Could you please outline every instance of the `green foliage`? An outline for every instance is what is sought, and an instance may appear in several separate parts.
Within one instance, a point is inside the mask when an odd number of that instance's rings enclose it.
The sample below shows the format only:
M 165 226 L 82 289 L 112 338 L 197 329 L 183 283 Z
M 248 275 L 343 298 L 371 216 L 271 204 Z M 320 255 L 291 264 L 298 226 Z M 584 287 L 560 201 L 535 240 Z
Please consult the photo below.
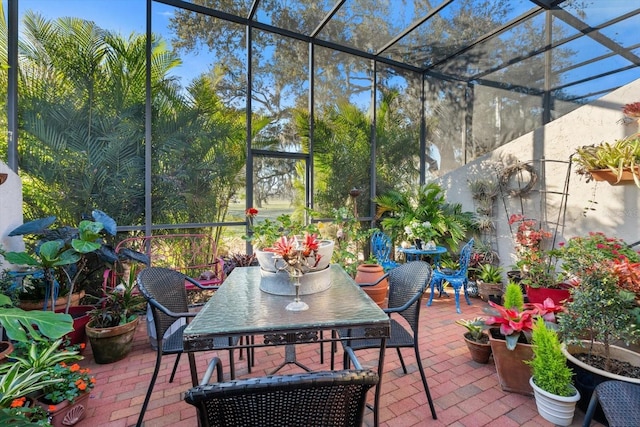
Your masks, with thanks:
M 12 340 L 23 342 L 27 342 L 29 338 L 37 340 L 41 340 L 45 337 L 56 339 L 61 337 L 73 330 L 73 320 L 71 316 L 67 314 L 50 312 L 51 311 L 25 311 L 19 308 L 13 307 L 9 298 L 5 295 L 0 294 L 0 324 L 4 329 L 8 337 Z
M 61 382 L 59 379 L 45 379 L 46 371 L 38 371 L 34 368 L 24 370 L 20 364 L 10 364 L 10 368 L 0 377 L 0 408 L 6 408 L 15 399 L 25 396 L 30 393 L 38 391 L 50 384 Z
M 90 319 L 90 326 L 94 328 L 107 328 L 125 324 L 134 320 L 138 313 L 144 310 L 146 301 L 142 295 L 136 292 L 136 273 L 133 267 L 129 273 L 128 280 L 120 284 L 110 291 L 105 291 L 103 297 L 97 302 L 97 307 L 89 312 Z
M 615 141 L 613 144 L 604 142 L 598 145 L 584 146 L 576 149 L 576 154 L 571 160 L 579 166 L 576 170 L 577 174 L 589 175 L 589 170 L 600 169 L 611 169 L 616 175 L 619 182 L 625 168 L 630 168 L 636 185 L 640 188 L 640 177 L 636 168 L 640 163 L 640 138 L 637 134 L 630 137 Z
M 502 273 L 505 271 L 502 267 L 491 264 L 482 264 L 480 267 L 475 269 L 476 274 L 477 278 L 481 279 L 485 283 L 502 283 Z
M 16 350 L 11 354 L 11 358 L 15 361 L 13 363 L 21 365 L 23 368 L 28 369 L 32 368 L 38 371 L 46 370 L 62 362 L 66 362 L 83 359 L 76 350 L 64 349 L 59 349 L 63 342 L 62 338 L 54 341 L 46 341 L 33 342 L 29 345 L 24 347 L 16 347 Z M 0 365 L 0 373 L 6 372 L 11 364 Z
M 534 359 L 524 362 L 531 366 L 535 384 L 542 389 L 555 395 L 567 397 L 575 395 L 575 389 L 571 387 L 572 381 L 572 372 L 566 363 L 566 358 L 562 352 L 560 343 L 556 332 L 547 328 L 543 318 L 539 317 L 535 323 L 532 334 L 532 339 Z
M 455 249 L 460 241 L 464 239 L 467 231 L 471 225 L 473 216 L 472 212 L 463 212 L 460 204 L 450 204 L 446 202 L 443 189 L 434 181 L 419 188 L 416 195 L 409 191 L 405 192 L 397 190 L 391 190 L 378 196 L 373 200 L 378 204 L 376 218 L 380 220 L 384 230 L 387 230 L 395 236 L 400 235 L 413 221 L 422 222 L 428 221 L 435 232 L 438 240 L 442 240 Z
M 524 299 L 522 290 L 520 285 L 512 282 L 507 284 L 504 296 L 504 307 L 508 309 L 515 309 L 518 311 L 522 311 L 524 307 Z
M 487 335 L 483 331 L 485 326 L 484 319 L 480 317 L 477 317 L 471 320 L 458 319 L 455 323 L 462 326 L 466 328 L 471 337 L 471 339 L 475 341 L 480 342 L 483 335 Z
M 243 236 L 244 239 L 252 243 L 256 249 L 261 249 L 271 247 L 280 237 L 287 236 L 304 235 L 304 233 L 319 233 L 317 225 L 312 223 L 306 225 L 300 221 L 296 221 L 288 214 L 282 214 L 274 220 L 267 218 L 254 224 L 253 222 L 254 218 L 250 218 L 250 223 L 251 231 L 249 236 Z

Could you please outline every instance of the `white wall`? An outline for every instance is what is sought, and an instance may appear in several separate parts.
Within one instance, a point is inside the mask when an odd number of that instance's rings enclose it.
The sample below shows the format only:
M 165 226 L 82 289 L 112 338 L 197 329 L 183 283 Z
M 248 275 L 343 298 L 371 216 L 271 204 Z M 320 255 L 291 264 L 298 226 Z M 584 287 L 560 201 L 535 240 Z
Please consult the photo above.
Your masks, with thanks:
M 640 79 L 607 95 L 523 136 L 485 156 L 459 169 L 441 177 L 439 181 L 447 191 L 447 200 L 463 204 L 465 210 L 475 210 L 467 183 L 473 176 L 497 176 L 488 165 L 496 161 L 509 165 L 518 161 L 525 162 L 543 158 L 547 160 L 543 171 L 539 160 L 531 163 L 537 170 L 539 182 L 523 201 L 524 213 L 528 218 L 556 220 L 561 198 L 550 192 L 562 192 L 567 175 L 567 164 L 550 162 L 550 160 L 568 161 L 576 147 L 613 141 L 639 131 L 638 124 L 626 125 L 619 122 L 623 118 L 622 109 L 625 104 L 640 101 Z M 628 243 L 640 242 L 640 189 L 632 183 L 614 186 L 601 182 L 586 182 L 586 177 L 576 174 L 573 164 L 569 179 L 565 227 L 559 241 L 578 235 L 583 235 L 591 231 L 602 231 L 608 235 L 622 238 Z M 497 228 L 497 244 L 503 266 L 508 267 L 513 264 L 513 239 L 507 223 L 507 214 L 518 213 L 522 210 L 519 198 L 506 197 L 506 207 L 499 198 L 494 208 Z M 544 194 L 548 196 L 546 207 L 541 201 Z M 596 209 L 584 212 L 589 206 Z
M 0 173 L 7 173 L 8 177 L 5 183 L 0 186 L 0 245 L 4 250 L 11 251 L 20 251 L 24 250 L 24 243 L 21 236 L 9 237 L 7 235 L 10 231 L 19 226 L 23 223 L 22 202 L 22 184 L 20 178 L 4 163 L 0 161 Z M 0 271 L 8 267 L 0 255 Z

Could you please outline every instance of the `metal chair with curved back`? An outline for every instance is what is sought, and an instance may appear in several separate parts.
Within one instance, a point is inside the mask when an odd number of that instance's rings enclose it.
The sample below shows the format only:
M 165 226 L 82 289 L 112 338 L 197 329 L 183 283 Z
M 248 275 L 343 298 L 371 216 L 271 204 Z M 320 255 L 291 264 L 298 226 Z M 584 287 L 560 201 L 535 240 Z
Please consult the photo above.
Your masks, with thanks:
M 191 388 L 185 394 L 184 401 L 196 407 L 200 426 L 210 427 L 243 426 L 250 427 L 295 426 L 357 427 L 362 425 L 367 394 L 368 390 L 379 383 L 379 375 L 369 370 L 317 371 L 313 372 L 242 379 L 234 381 L 221 382 L 221 365 L 218 358 L 214 358 L 210 364 L 206 376 L 199 386 Z M 215 368 L 218 373 L 218 383 L 209 383 L 208 378 Z
M 443 291 L 443 280 L 452 285 L 454 289 L 456 309 L 457 313 L 461 313 L 459 302 L 459 292 L 462 287 L 467 304 L 471 306 L 466 286 L 468 282 L 468 269 L 474 242 L 473 237 L 465 244 L 461 250 L 458 262 L 459 266 L 456 270 L 437 267 L 433 272 L 430 285 L 430 296 L 427 305 L 431 307 L 436 287 L 441 295 Z
M 150 306 L 158 338 L 156 363 L 148 389 L 139 416 L 137 426 L 141 426 L 159 371 L 163 354 L 177 354 L 169 382 L 173 381 L 181 355 L 184 351 L 183 342 L 183 332 L 191 318 L 195 316 L 197 312 L 190 312 L 188 306 L 188 299 L 185 285 L 185 281 L 201 289 L 199 282 L 178 271 L 161 267 L 147 267 L 138 274 L 137 280 L 138 288 Z M 194 353 L 189 351 L 188 355 L 193 386 L 198 384 Z M 215 340 L 214 345 L 224 347 L 236 345 L 239 339 L 222 337 Z M 187 322 L 164 339 L 165 333 L 179 318 L 185 318 Z M 230 368 L 230 373 L 232 380 L 235 376 L 234 357 L 234 350 L 229 348 Z
M 383 310 L 390 316 L 390 336 L 386 341 L 386 348 L 395 348 L 397 352 L 404 374 L 408 373 L 400 348 L 413 348 L 416 356 L 416 361 L 433 419 L 437 419 L 437 417 L 419 352 L 419 317 L 422 298 L 430 281 L 432 270 L 430 265 L 423 261 L 410 261 L 391 270 L 382 277 L 388 277 L 389 287 L 388 308 Z M 350 353 L 363 349 L 380 348 L 380 339 L 375 338 L 367 339 L 351 339 L 347 337 L 366 337 L 366 332 L 362 327 L 349 330 L 341 330 L 337 333 L 343 338 L 341 342 L 345 351 L 343 355 L 344 368 L 348 368 L 350 364 Z M 409 329 L 395 319 L 400 315 L 408 325 Z M 331 367 L 334 367 L 333 352 L 331 358 Z
M 371 237 L 371 252 L 378 262 L 383 268 L 385 272 L 397 267 L 399 264 L 390 258 L 391 252 L 394 249 L 390 237 L 381 231 L 378 230 L 373 233 Z

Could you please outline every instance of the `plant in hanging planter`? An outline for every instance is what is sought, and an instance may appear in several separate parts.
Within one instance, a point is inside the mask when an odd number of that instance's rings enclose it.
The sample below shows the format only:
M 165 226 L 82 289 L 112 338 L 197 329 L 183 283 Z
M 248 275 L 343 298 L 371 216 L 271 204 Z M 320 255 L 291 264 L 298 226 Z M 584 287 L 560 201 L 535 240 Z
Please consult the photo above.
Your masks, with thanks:
M 638 187 L 640 187 L 640 145 L 640 134 L 636 133 L 612 143 L 604 142 L 598 145 L 583 146 L 578 148 L 572 158 L 572 162 L 577 163 L 576 173 L 598 181 L 606 181 L 613 185 L 625 180 L 633 180 Z M 623 123 L 638 122 L 638 103 L 630 103 L 623 107 Z

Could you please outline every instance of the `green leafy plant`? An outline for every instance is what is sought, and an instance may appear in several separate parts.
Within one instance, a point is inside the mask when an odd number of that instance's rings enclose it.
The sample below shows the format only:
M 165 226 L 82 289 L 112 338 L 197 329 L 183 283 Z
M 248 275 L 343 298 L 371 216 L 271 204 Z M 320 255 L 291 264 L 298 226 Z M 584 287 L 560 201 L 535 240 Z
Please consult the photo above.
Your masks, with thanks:
M 455 322 L 455 323 L 464 327 L 467 329 L 467 333 L 464 335 L 473 341 L 477 342 L 484 343 L 488 342 L 488 336 L 483 330 L 485 326 L 484 318 L 478 317 L 470 320 L 460 319 Z
M 543 318 L 538 318 L 535 323 L 532 331 L 533 359 L 525 362 L 531 366 L 532 370 L 533 380 L 537 386 L 546 391 L 555 395 L 568 397 L 575 394 L 575 390 L 572 386 L 572 372 L 566 363 L 566 358 L 562 352 L 560 343 L 557 333 L 547 327 Z
M 128 280 L 123 282 L 110 291 L 105 291 L 103 297 L 99 300 L 96 308 L 88 312 L 90 319 L 89 325 L 94 328 L 106 328 L 126 324 L 133 320 L 142 309 L 143 311 L 146 301 L 143 296 L 136 292 L 136 268 L 131 268 L 129 272 Z
M 34 341 L 27 345 L 23 346 L 17 346 L 15 351 L 11 355 L 14 364 L 18 364 L 26 369 L 33 368 L 39 371 L 48 369 L 62 362 L 68 362 L 83 359 L 77 350 L 68 348 L 62 349 L 63 339 L 58 339 L 54 341 Z M 4 372 L 8 370 L 7 364 L 0 366 L 0 373 Z
M 522 312 L 524 305 L 524 298 L 521 286 L 518 284 L 511 282 L 509 282 L 506 287 L 504 297 L 504 306 L 508 309 L 514 309 Z
M 617 182 L 619 182 L 625 169 L 627 169 L 632 173 L 635 184 L 640 188 L 640 171 L 637 169 L 640 164 L 640 137 L 637 133 L 626 138 L 621 139 L 611 143 L 604 142 L 598 145 L 583 146 L 577 149 L 572 161 L 577 164 L 576 173 L 583 175 L 590 175 L 590 170 L 609 169 L 616 174 Z
M 258 210 L 254 208 L 249 208 L 246 212 L 250 228 L 250 232 L 248 236 L 243 236 L 244 239 L 252 243 L 256 249 L 261 249 L 271 247 L 280 237 L 285 236 L 303 235 L 305 232 L 311 234 L 318 234 L 318 229 L 316 225 L 312 223 L 307 225 L 301 222 L 293 220 L 290 214 L 283 214 L 279 216 L 274 220 L 267 218 L 260 222 L 254 223 L 255 219 L 258 214 Z
M 480 267 L 475 269 L 476 277 L 484 282 L 489 283 L 502 283 L 502 275 L 504 271 L 502 267 L 491 264 L 482 264 Z
M 66 290 L 69 296 L 73 293 L 76 281 L 88 261 L 84 255 L 100 250 L 103 246 L 102 233 L 106 232 L 112 235 L 116 235 L 116 226 L 114 221 L 102 211 L 94 210 L 92 213 L 94 221 L 85 220 L 81 221 L 77 230 L 67 227 L 61 227 L 57 229 L 49 229 L 56 220 L 55 216 L 32 221 L 24 224 L 10 232 L 8 236 L 27 235 L 32 235 L 40 237 L 33 247 L 32 253 L 25 252 L 3 252 L 2 254 L 9 263 L 31 267 L 43 272 L 45 282 L 50 291 L 51 311 L 53 311 L 56 294 L 54 283 L 63 277 L 62 283 L 66 284 Z M 70 297 L 67 302 L 67 308 L 69 307 L 71 300 Z M 117 259 L 112 255 L 111 260 Z
M 57 404 L 67 400 L 73 403 L 76 398 L 82 394 L 90 391 L 95 385 L 95 378 L 90 373 L 90 369 L 81 367 L 76 363 L 70 365 L 64 362 L 61 362 L 46 370 L 47 375 L 43 378 L 53 380 L 62 380 L 57 382 L 46 385 L 43 389 L 45 402 L 52 404 Z
M 18 399 L 30 393 L 38 391 L 49 385 L 61 382 L 63 381 L 59 379 L 45 378 L 47 371 L 39 371 L 34 368 L 24 369 L 22 365 L 18 364 L 11 364 L 10 368 L 0 377 L 0 408 L 5 408 L 10 407 L 14 399 Z
M 26 342 L 30 339 L 37 340 L 42 340 L 46 337 L 57 339 L 72 331 L 73 331 L 73 319 L 69 314 L 40 311 L 25 311 L 12 305 L 12 302 L 8 296 L 0 294 L 0 324 L 4 329 L 9 339 L 22 342 Z

